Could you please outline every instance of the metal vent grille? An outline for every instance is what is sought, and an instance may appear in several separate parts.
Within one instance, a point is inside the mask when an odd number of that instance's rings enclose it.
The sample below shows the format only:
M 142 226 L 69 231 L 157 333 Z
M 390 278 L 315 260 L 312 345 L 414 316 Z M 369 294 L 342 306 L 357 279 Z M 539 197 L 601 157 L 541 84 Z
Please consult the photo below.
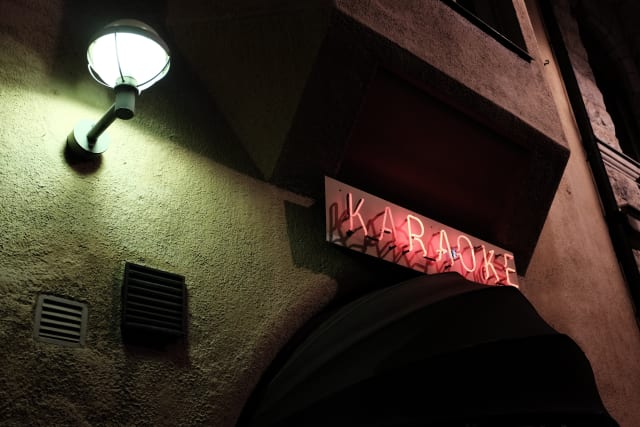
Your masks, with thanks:
M 86 304 L 55 296 L 41 294 L 38 297 L 36 308 L 34 334 L 35 339 L 45 342 L 68 346 L 84 347 L 85 341 L 88 312 Z
M 123 284 L 123 298 L 122 329 L 124 338 L 141 337 L 141 333 L 145 334 L 144 338 L 155 337 L 179 337 L 185 335 L 186 325 L 185 313 L 186 301 L 186 295 L 185 280 L 183 276 L 131 263 L 126 263 Z

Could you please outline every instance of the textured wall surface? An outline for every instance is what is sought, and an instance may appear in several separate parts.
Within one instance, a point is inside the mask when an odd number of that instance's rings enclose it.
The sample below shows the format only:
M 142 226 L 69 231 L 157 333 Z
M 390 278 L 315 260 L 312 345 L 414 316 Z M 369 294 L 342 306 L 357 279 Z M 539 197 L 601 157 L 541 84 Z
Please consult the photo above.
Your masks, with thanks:
M 638 167 L 616 152 L 622 152 L 616 133 L 615 126 L 605 104 L 603 96 L 598 86 L 590 64 L 588 55 L 580 35 L 580 31 L 591 31 L 603 44 L 603 48 L 611 51 L 612 68 L 620 70 L 620 77 L 630 93 L 640 91 L 640 79 L 633 58 L 633 53 L 625 42 L 628 35 L 623 32 L 623 24 L 615 12 L 597 2 L 585 2 L 579 5 L 583 9 L 579 11 L 582 22 L 581 27 L 576 20 L 576 12 L 572 11 L 568 2 L 564 1 L 556 3 L 554 8 L 571 63 L 594 134 L 598 140 L 618 151 L 603 152 L 603 157 L 612 188 L 619 206 L 629 205 L 640 211 L 640 188 L 636 181 L 639 177 Z M 631 95 L 631 100 L 638 97 Z M 625 167 L 618 167 L 621 162 Z
M 209 92 L 216 100 L 218 107 L 261 172 L 267 179 L 271 176 L 290 128 L 307 79 L 328 23 L 328 0 L 293 1 L 289 0 L 256 1 L 252 0 L 208 2 L 193 0 L 170 0 L 168 4 L 167 22 L 176 34 L 175 42 Z
M 622 426 L 631 427 L 637 426 L 640 419 L 640 408 L 637 397 L 640 392 L 640 362 L 637 357 L 640 351 L 640 335 L 634 315 L 634 311 L 602 217 L 600 203 L 594 187 L 580 138 L 564 88 L 535 6 L 530 8 L 538 39 L 540 58 L 548 58 L 552 62 L 544 68 L 545 76 L 551 87 L 571 151 L 571 156 L 529 268 L 522 290 L 545 319 L 558 330 L 571 336 L 585 352 L 592 366 L 601 396 L 610 413 Z
M 597 86 L 593 72 L 590 66 L 588 56 L 580 36 L 578 24 L 572 14 L 568 2 L 564 1 L 556 4 L 554 11 L 558 20 L 573 68 L 594 133 L 598 139 L 620 150 L 620 146 L 615 134 L 614 124 L 606 108 L 602 94 Z M 610 29 L 615 32 L 615 27 Z M 602 33 L 597 35 L 602 37 Z
M 606 146 L 600 146 L 601 154 L 617 204 L 621 207 L 629 206 L 640 212 L 640 187 L 637 182 L 640 177 L 640 168 L 637 162 L 623 155 L 612 118 L 607 111 L 607 107 L 591 67 L 589 58 L 580 35 L 586 31 L 593 32 L 602 44 L 602 48 L 610 52 L 611 67 L 619 72 L 616 75 L 631 94 L 630 99 L 638 99 L 633 94 L 640 90 L 640 80 L 637 67 L 633 59 L 634 54 L 626 38 L 632 38 L 635 30 L 629 33 L 629 28 L 624 28 L 626 21 L 619 18 L 617 13 L 597 2 L 584 2 L 578 5 L 576 10 L 572 10 L 568 2 L 564 1 L 556 3 L 554 8 L 570 60 L 595 137 Z M 577 18 L 583 23 L 578 25 Z M 607 150 L 606 145 L 612 148 Z M 640 265 L 636 260 L 639 270 Z
M 255 178 L 257 169 L 217 111 L 201 96 L 202 90 L 178 61 L 166 80 L 138 98 L 138 115 L 131 122 L 117 121 L 108 131 L 113 142 L 99 164 L 66 162 L 63 151 L 65 140 L 76 120 L 99 117 L 112 102 L 111 93 L 93 82 L 86 71 L 83 52 L 60 52 L 58 44 L 64 4 L 54 1 L 33 3 L 0 1 L 0 196 L 0 343 L 0 425 L 29 425 L 232 425 L 261 371 L 292 332 L 331 298 L 337 285 L 331 277 L 296 264 L 295 260 L 315 257 L 320 264 L 322 253 L 311 242 L 324 248 L 322 222 L 310 229 L 301 219 L 292 227 L 288 212 L 309 212 L 312 201 L 284 192 Z M 190 307 L 188 347 L 155 352 L 123 346 L 119 329 L 119 289 L 125 260 L 186 275 Z M 34 302 L 40 292 L 52 293 L 89 303 L 89 328 L 86 348 L 69 349 L 32 340 Z M 304 256 L 293 255 L 291 241 L 308 241 Z M 66 61 L 79 67 L 61 70 L 55 66 Z
M 450 8 L 438 0 L 423 1 L 415 0 L 400 2 L 392 0 L 337 0 L 337 6 L 348 14 L 372 28 L 478 93 L 506 109 L 559 143 L 563 143 L 564 137 L 557 118 L 557 114 L 539 67 L 534 66 L 509 50 L 458 13 L 452 13 Z M 523 1 L 514 1 L 527 47 L 530 51 L 535 50 L 535 42 Z
M 261 373 L 284 342 L 303 322 L 351 285 L 378 283 L 381 276 L 374 266 L 324 243 L 322 206 L 266 183 L 260 178 L 270 169 L 270 158 L 256 165 L 261 152 L 258 140 L 245 145 L 202 85 L 178 54 L 168 77 L 138 99 L 138 115 L 130 122 L 117 121 L 109 130 L 113 143 L 99 163 L 68 162 L 63 153 L 65 139 L 77 120 L 99 117 L 112 101 L 111 93 L 90 80 L 84 60 L 85 39 L 74 33 L 89 25 L 69 18 L 71 2 L 0 0 L 0 235 L 0 416 L 4 425 L 199 425 L 232 426 Z M 581 153 L 569 109 L 561 95 L 558 105 L 573 155 L 522 289 L 547 320 L 580 343 L 593 365 L 604 402 L 623 426 L 633 427 L 638 414 L 640 337 L 597 205 L 597 199 Z M 119 332 L 120 284 L 125 260 L 185 275 L 189 296 L 189 337 L 187 345 L 158 351 L 123 345 Z M 52 293 L 89 303 L 88 345 L 74 350 L 32 340 L 34 305 L 39 293 Z M 514 100 L 511 109 L 530 109 L 535 100 Z M 551 112 L 546 101 L 537 118 L 541 126 Z M 244 122 L 242 128 L 255 139 L 261 134 Z M 256 111 L 238 104 L 228 108 L 240 117 L 242 109 Z M 562 130 L 551 122 L 547 131 L 561 137 Z M 288 99 L 279 114 L 290 114 Z M 551 73 L 539 64 L 535 74 Z M 556 80 L 553 94 L 564 93 Z M 469 61 L 480 65 L 481 57 Z

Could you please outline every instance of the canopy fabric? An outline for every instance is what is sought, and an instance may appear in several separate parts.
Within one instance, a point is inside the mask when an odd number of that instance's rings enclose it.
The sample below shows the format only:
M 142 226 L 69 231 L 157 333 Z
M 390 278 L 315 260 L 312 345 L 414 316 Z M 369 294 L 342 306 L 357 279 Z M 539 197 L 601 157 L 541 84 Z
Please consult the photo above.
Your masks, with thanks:
M 528 423 L 562 422 L 566 425 L 588 425 L 617 426 L 602 405 L 588 360 L 576 344 L 568 337 L 557 332 L 544 321 L 521 293 L 514 287 L 490 287 L 469 282 L 455 272 L 431 276 L 422 276 L 370 294 L 343 307 L 323 321 L 290 353 L 285 363 L 272 369 L 256 390 L 242 417 L 240 425 L 265 426 L 358 425 L 377 426 L 449 425 L 533 425 Z

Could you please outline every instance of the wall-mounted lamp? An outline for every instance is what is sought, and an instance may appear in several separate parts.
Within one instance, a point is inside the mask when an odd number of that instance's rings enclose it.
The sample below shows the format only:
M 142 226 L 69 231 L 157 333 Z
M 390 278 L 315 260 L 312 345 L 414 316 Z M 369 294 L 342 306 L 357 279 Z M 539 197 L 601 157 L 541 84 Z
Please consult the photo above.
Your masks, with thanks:
M 138 94 L 164 77 L 170 66 L 170 53 L 167 45 L 151 27 L 137 20 L 120 20 L 107 25 L 93 37 L 87 51 L 88 68 L 92 76 L 100 83 L 115 90 L 115 102 L 96 124 L 89 120 L 80 121 L 68 137 L 67 144 L 71 150 L 82 155 L 91 157 L 99 155 L 106 150 L 110 142 L 108 136 L 103 133 L 116 118 L 129 119 L 134 116 L 135 99 Z

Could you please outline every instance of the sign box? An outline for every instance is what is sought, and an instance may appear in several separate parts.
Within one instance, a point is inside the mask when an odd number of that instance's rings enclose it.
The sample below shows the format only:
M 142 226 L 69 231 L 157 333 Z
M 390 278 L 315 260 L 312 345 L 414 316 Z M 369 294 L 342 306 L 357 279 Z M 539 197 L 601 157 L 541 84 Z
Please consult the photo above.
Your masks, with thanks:
M 470 281 L 488 285 L 508 285 L 518 287 L 518 280 L 513 253 L 465 233 L 328 177 L 325 178 L 326 241 L 427 274 L 435 274 L 445 272 L 457 272 Z

